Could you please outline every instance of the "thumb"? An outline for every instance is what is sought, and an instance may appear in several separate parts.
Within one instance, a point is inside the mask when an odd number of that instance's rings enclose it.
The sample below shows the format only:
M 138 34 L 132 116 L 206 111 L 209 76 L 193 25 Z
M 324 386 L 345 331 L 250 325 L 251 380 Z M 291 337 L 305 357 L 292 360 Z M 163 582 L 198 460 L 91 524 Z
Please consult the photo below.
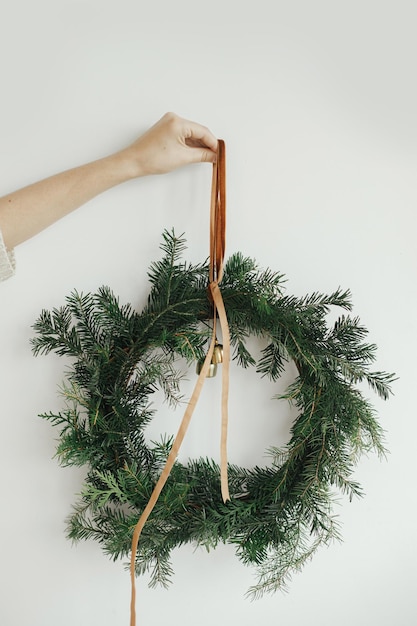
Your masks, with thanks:
M 189 148 L 189 156 L 191 156 L 191 162 L 196 162 L 194 163 L 201 162 L 214 163 L 216 160 L 216 156 L 217 156 L 215 152 L 209 149 L 201 148 Z

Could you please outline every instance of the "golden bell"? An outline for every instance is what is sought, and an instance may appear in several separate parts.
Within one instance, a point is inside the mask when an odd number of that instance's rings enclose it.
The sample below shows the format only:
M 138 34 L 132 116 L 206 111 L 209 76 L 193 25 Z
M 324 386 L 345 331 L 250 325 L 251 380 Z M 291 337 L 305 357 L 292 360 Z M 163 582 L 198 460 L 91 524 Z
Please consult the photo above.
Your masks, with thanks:
M 214 348 L 212 359 L 212 363 L 216 363 L 216 364 L 224 362 L 223 361 L 223 345 L 218 343 L 216 340 Z
M 206 376 L 207 378 L 211 378 L 215 376 L 216 376 L 217 370 L 217 363 L 213 361 L 213 356 Z M 201 373 L 202 368 L 204 364 L 204 359 L 201 359 L 197 362 L 196 371 L 198 375 Z

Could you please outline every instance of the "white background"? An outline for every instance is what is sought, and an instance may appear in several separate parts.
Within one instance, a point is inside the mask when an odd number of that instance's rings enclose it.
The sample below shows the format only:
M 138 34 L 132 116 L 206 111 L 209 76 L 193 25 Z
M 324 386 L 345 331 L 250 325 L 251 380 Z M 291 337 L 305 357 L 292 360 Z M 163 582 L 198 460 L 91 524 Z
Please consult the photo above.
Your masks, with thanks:
M 254 572 L 240 564 L 228 546 L 210 554 L 185 546 L 174 553 L 175 578 L 169 591 L 148 589 L 146 580 L 138 581 L 139 624 L 262 625 L 387 626 L 416 624 L 415 580 L 416 332 L 416 199 L 415 171 L 417 151 L 416 8 L 414 0 L 288 1 L 229 2 L 97 0 L 4 0 L 0 10 L 0 194 L 123 147 L 168 110 L 208 125 L 216 135 L 226 140 L 228 155 L 228 253 L 239 250 L 287 276 L 287 293 L 329 292 L 339 286 L 352 289 L 355 310 L 379 347 L 377 368 L 398 373 L 394 397 L 386 404 L 373 396 L 390 452 L 387 462 L 370 455 L 359 464 L 356 475 L 367 496 L 350 504 L 343 499 L 337 512 L 343 525 L 344 542 L 322 550 L 292 583 L 289 592 L 250 603 L 243 594 L 254 581 Z M 66 364 L 55 356 L 34 358 L 30 350 L 31 326 L 42 309 L 61 305 L 73 287 L 87 292 L 108 283 L 121 298 L 140 308 L 148 291 L 146 268 L 159 254 L 160 234 L 165 227 L 187 232 L 189 260 L 206 259 L 210 166 L 201 164 L 161 177 L 138 180 L 110 191 L 17 249 L 18 274 L 0 287 L 1 413 L 0 621 L 3 626 L 110 626 L 128 624 L 129 580 L 122 563 L 109 561 L 94 542 L 73 546 L 65 538 L 65 521 L 82 481 L 82 471 L 59 467 L 54 455 L 56 432 L 37 415 L 62 406 L 57 391 Z M 287 438 L 292 415 L 268 400 L 276 390 L 263 385 L 254 373 L 232 376 L 230 460 L 251 465 L 264 461 L 263 448 Z M 205 394 L 183 454 L 217 456 L 217 379 Z

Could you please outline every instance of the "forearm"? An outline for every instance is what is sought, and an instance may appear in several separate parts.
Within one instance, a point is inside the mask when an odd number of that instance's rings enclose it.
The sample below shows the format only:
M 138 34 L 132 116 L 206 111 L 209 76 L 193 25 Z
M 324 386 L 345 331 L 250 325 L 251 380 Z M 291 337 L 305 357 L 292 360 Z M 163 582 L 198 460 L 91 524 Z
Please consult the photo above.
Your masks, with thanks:
M 87 202 L 94 197 L 116 185 L 124 182 L 136 176 L 123 152 L 116 154 L 61 173 L 41 181 L 0 198 L 0 227 L 6 247 L 10 249 L 35 235 L 53 223 Z
M 0 198 L 0 227 L 6 247 L 10 250 L 20 243 L 28 239 L 99 194 L 125 181 L 142 176 L 165 173 L 184 165 L 195 162 L 212 162 L 216 159 L 217 140 L 207 128 L 179 117 L 172 113 L 168 113 L 131 145 L 112 155 L 56 175 Z

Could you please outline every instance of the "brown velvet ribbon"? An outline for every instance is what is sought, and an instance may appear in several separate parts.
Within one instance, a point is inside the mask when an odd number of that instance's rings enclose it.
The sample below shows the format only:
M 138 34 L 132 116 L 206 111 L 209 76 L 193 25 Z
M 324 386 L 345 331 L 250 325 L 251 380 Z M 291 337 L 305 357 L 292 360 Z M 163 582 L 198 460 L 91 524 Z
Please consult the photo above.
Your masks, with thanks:
M 222 417 L 221 428 L 220 462 L 221 480 L 221 491 L 224 502 L 230 500 L 227 471 L 227 446 L 230 340 L 229 330 L 225 308 L 219 285 L 222 279 L 225 248 L 226 218 L 225 152 L 225 145 L 223 140 L 218 140 L 217 160 L 213 165 L 210 217 L 210 237 L 209 296 L 213 304 L 213 330 L 210 345 L 195 386 L 165 465 L 148 502 L 134 529 L 131 546 L 131 558 L 130 565 L 131 587 L 130 626 L 136 626 L 136 599 L 135 566 L 138 542 L 143 528 L 153 509 L 168 478 L 175 461 L 189 425 L 203 386 L 208 373 L 216 341 L 217 319 L 221 327 L 223 348 L 222 377 L 221 412 Z

